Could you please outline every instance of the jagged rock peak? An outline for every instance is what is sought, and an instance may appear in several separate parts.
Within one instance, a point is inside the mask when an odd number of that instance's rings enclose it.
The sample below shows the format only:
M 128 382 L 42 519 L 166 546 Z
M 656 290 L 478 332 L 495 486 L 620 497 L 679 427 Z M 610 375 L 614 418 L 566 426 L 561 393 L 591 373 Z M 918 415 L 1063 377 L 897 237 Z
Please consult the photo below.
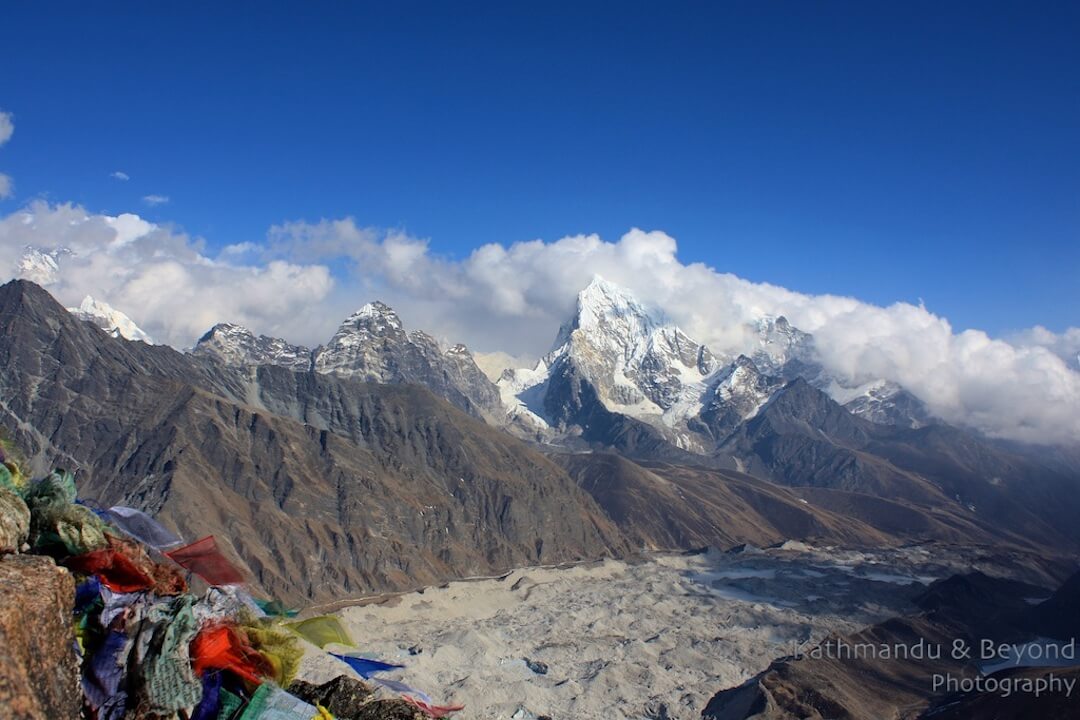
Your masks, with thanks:
M 213 358 L 228 365 L 241 366 L 278 365 L 297 371 L 307 371 L 311 365 L 311 350 L 303 346 L 294 345 L 282 339 L 263 335 L 257 335 L 245 327 L 231 323 L 218 323 L 199 339 L 192 351 L 193 355 Z
M 375 301 L 366 304 L 349 316 L 341 325 L 338 332 L 340 333 L 349 329 L 360 329 L 375 333 L 396 332 L 404 328 L 398 315 L 391 307 L 380 301 Z
M 314 353 L 313 367 L 316 372 L 352 377 L 368 382 L 421 385 L 468 412 L 486 419 L 502 422 L 504 414 L 498 390 L 476 365 L 471 354 L 463 344 L 444 349 L 433 337 L 419 330 L 406 332 L 398 315 L 385 303 L 373 302 L 365 305 L 346 319 L 329 342 Z
M 56 281 L 60 271 L 60 262 L 63 257 L 73 255 L 72 250 L 65 248 L 45 249 L 27 245 L 24 249 L 24 253 L 19 262 L 19 277 L 40 285 L 47 285 Z

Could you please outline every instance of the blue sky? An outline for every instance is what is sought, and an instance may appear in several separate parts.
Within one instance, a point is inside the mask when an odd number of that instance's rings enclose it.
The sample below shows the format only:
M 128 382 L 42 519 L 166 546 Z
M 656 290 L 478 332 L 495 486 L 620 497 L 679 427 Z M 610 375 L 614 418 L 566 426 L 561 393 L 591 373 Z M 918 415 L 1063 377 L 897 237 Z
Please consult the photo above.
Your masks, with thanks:
M 614 241 L 631 227 L 662 230 L 679 240 L 679 259 L 805 292 L 848 294 L 877 304 L 920 299 L 959 328 L 978 327 L 997 334 L 1039 323 L 1056 330 L 1080 323 L 1080 4 L 970 3 L 687 3 L 662 10 L 659 4 L 569 4 L 379 3 L 270 3 L 165 5 L 40 2 L 9 4 L 0 12 L 0 109 L 15 114 L 16 133 L 0 150 L 0 170 L 14 178 L 16 195 L 0 202 L 0 216 L 37 197 L 79 203 L 97 213 L 135 212 L 204 237 L 211 247 L 264 239 L 269 226 L 286 220 L 355 217 L 358 224 L 399 228 L 430 240 L 433 253 L 459 259 L 479 245 L 594 232 Z M 167 196 L 170 202 L 152 208 L 141 201 L 147 195 Z M 108 177 L 118 169 L 131 177 L 126 183 Z

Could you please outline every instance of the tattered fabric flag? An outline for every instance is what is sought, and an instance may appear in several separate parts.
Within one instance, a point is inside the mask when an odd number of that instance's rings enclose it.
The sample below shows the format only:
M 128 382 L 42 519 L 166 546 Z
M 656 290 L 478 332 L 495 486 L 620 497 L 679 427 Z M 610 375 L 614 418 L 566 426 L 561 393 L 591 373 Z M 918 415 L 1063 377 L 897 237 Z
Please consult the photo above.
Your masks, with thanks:
M 182 539 L 164 527 L 145 513 L 137 509 L 121 506 L 114 506 L 103 512 L 104 519 L 112 525 L 126 534 L 148 546 L 159 550 L 181 544 Z
M 402 695 L 409 695 L 420 699 L 429 704 L 433 704 L 432 700 L 428 695 L 409 686 L 401 682 L 394 680 L 375 677 L 369 679 L 379 684 Z
M 152 581 L 152 591 L 159 596 L 173 596 L 183 593 L 188 589 L 187 584 L 179 568 L 171 563 L 163 563 L 154 561 L 149 555 L 143 545 L 136 541 L 109 534 L 107 536 L 108 549 L 126 557 L 130 562 Z
M 223 687 L 222 687 L 219 694 L 220 700 L 220 706 L 216 720 L 232 720 L 243 706 L 245 702 L 243 698 Z
M 203 690 L 202 697 L 192 712 L 190 720 L 217 720 L 221 706 L 222 677 L 220 672 L 209 672 L 204 675 L 202 679 Z
M 225 624 L 205 624 L 191 644 L 190 653 L 194 670 L 199 675 L 215 670 L 228 670 L 244 680 L 254 684 L 261 684 L 264 678 L 273 671 L 268 661 L 242 638 L 234 628 Z
M 355 656 L 340 655 L 333 653 L 328 653 L 333 657 L 347 664 L 362 677 L 369 678 L 375 673 L 404 668 L 404 665 L 392 664 Z
M 101 549 L 66 559 L 63 564 L 71 570 L 87 575 L 97 576 L 102 585 L 116 592 L 125 593 L 150 589 L 153 585 L 153 580 L 141 571 L 128 557 L 111 549 Z
M 105 636 L 103 641 L 90 658 L 83 665 L 82 690 L 91 707 L 96 710 L 118 693 L 126 671 L 125 667 L 128 648 L 126 633 L 118 631 L 110 631 Z
M 300 611 L 293 609 L 288 609 L 280 600 L 272 600 L 254 599 L 255 603 L 259 606 L 266 615 L 284 617 L 295 617 Z
M 255 692 L 239 720 L 311 720 L 319 715 L 317 708 L 282 690 L 268 683 L 260 686 Z
M 76 587 L 74 610 L 75 614 L 80 614 L 88 609 L 92 604 L 96 602 L 101 598 L 102 588 L 101 584 L 96 576 L 92 576 Z
M 199 628 L 192 611 L 193 596 L 183 595 L 170 602 L 169 607 L 172 617 L 156 625 L 150 643 L 149 652 L 144 661 L 142 671 L 144 687 L 152 708 L 162 714 L 167 714 L 195 706 L 202 697 L 202 683 L 191 667 L 190 646 Z
M 299 669 L 304 652 L 294 634 L 269 621 L 256 621 L 252 624 L 246 623 L 238 625 L 238 630 L 247 640 L 250 645 L 267 661 L 269 670 L 265 675 L 280 686 L 287 687 L 295 677 Z
M 207 536 L 191 544 L 163 553 L 168 557 L 181 566 L 199 576 L 212 585 L 223 585 L 236 584 L 244 582 L 243 574 L 219 551 L 214 536 Z
M 194 609 L 197 619 L 204 621 L 228 619 L 235 619 L 246 613 L 257 618 L 266 617 L 264 613 L 242 586 L 236 585 L 226 585 L 224 586 L 211 586 L 196 604 Z
M 443 718 L 454 712 L 460 711 L 464 709 L 465 705 L 441 706 L 433 705 L 427 702 L 408 696 L 402 696 L 403 700 L 416 707 L 430 717 L 435 718 Z
M 62 548 L 68 555 L 79 555 L 99 549 L 106 545 L 103 521 L 88 507 L 75 504 L 77 493 L 73 475 L 63 470 L 58 469 L 29 488 L 25 496 L 26 504 L 31 512 L 29 542 L 36 550 L 57 552 Z
M 103 604 L 100 611 L 98 623 L 105 628 L 110 628 L 116 619 L 126 615 L 130 607 L 148 600 L 145 592 L 120 593 L 114 592 L 107 587 L 103 587 L 99 593 Z
M 354 644 L 348 633 L 336 616 L 324 615 L 296 622 L 286 623 L 287 627 L 311 643 L 321 648 L 334 643 L 350 646 Z

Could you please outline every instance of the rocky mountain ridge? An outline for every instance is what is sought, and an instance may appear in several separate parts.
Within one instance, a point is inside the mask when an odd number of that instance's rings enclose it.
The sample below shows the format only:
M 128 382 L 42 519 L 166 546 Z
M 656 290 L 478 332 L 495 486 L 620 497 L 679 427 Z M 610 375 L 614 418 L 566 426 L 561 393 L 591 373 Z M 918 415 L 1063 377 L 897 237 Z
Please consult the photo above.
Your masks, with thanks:
M 590 384 L 604 409 L 650 424 L 676 446 L 699 453 L 707 453 L 741 422 L 750 420 L 767 399 L 789 381 L 801 376 L 842 400 L 848 411 L 879 423 L 918 428 L 932 421 L 921 402 L 898 386 L 880 381 L 853 388 L 843 385 L 827 374 L 817 360 L 813 337 L 795 327 L 783 317 L 761 317 L 747 330 L 754 341 L 745 354 L 730 356 L 715 352 L 687 335 L 660 310 L 641 303 L 627 290 L 598 276 L 578 296 L 575 314 L 560 330 L 551 351 L 533 368 L 506 371 L 499 381 L 500 392 L 511 416 L 526 416 L 538 424 L 562 430 L 574 425 L 576 409 L 563 398 L 553 396 L 567 383 L 559 381 L 573 375 Z
M 214 359 L 227 365 L 239 367 L 278 366 L 301 372 L 309 371 L 382 384 L 413 384 L 423 386 L 463 410 L 496 425 L 503 424 L 504 417 L 497 389 L 476 364 L 465 345 L 455 345 L 445 349 L 431 336 L 421 331 L 406 332 L 398 315 L 384 303 L 374 302 L 365 305 L 346 319 L 326 345 L 313 349 L 291 344 L 284 340 L 255 334 L 243 327 L 231 324 L 218 324 L 201 338 L 190 352 L 195 356 Z

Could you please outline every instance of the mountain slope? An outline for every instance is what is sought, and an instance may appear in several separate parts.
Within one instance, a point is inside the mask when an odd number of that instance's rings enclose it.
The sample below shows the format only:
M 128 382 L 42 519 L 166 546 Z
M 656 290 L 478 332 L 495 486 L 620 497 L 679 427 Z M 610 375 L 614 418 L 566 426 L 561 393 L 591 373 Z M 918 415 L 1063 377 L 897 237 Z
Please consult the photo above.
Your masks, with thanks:
M 253 372 L 183 355 L 168 348 L 119 341 L 74 318 L 38 287 L 18 280 L 0 288 L 0 419 L 41 468 L 54 461 L 78 468 L 80 488 L 87 497 L 146 508 L 190 538 L 213 532 L 267 590 L 287 599 L 331 599 L 366 591 L 406 588 L 462 575 L 497 572 L 516 565 L 569 560 L 625 552 L 627 543 L 587 495 L 556 465 L 516 440 L 468 416 L 419 387 L 374 385 L 354 380 L 267 366 Z
M 1079 480 L 998 448 L 962 430 L 939 424 L 916 429 L 876 424 L 850 414 L 825 393 L 798 378 L 779 390 L 753 418 L 739 426 L 717 451 L 719 455 L 732 457 L 749 472 L 783 485 L 853 492 L 912 503 L 927 508 L 942 509 L 966 517 L 968 521 L 1017 542 L 1075 547 L 1080 543 L 1080 530 L 1072 519 L 1080 515 Z
M 652 549 L 671 549 L 709 546 L 726 547 L 746 543 L 764 547 L 790 539 L 858 546 L 895 545 L 907 540 L 958 542 L 990 542 L 992 534 L 963 518 L 943 513 L 931 513 L 910 504 L 837 491 L 830 508 L 825 502 L 807 501 L 798 489 L 785 488 L 738 472 L 657 462 L 633 462 L 614 453 L 590 453 L 586 454 L 553 454 L 551 458 L 564 467 L 635 544 Z

